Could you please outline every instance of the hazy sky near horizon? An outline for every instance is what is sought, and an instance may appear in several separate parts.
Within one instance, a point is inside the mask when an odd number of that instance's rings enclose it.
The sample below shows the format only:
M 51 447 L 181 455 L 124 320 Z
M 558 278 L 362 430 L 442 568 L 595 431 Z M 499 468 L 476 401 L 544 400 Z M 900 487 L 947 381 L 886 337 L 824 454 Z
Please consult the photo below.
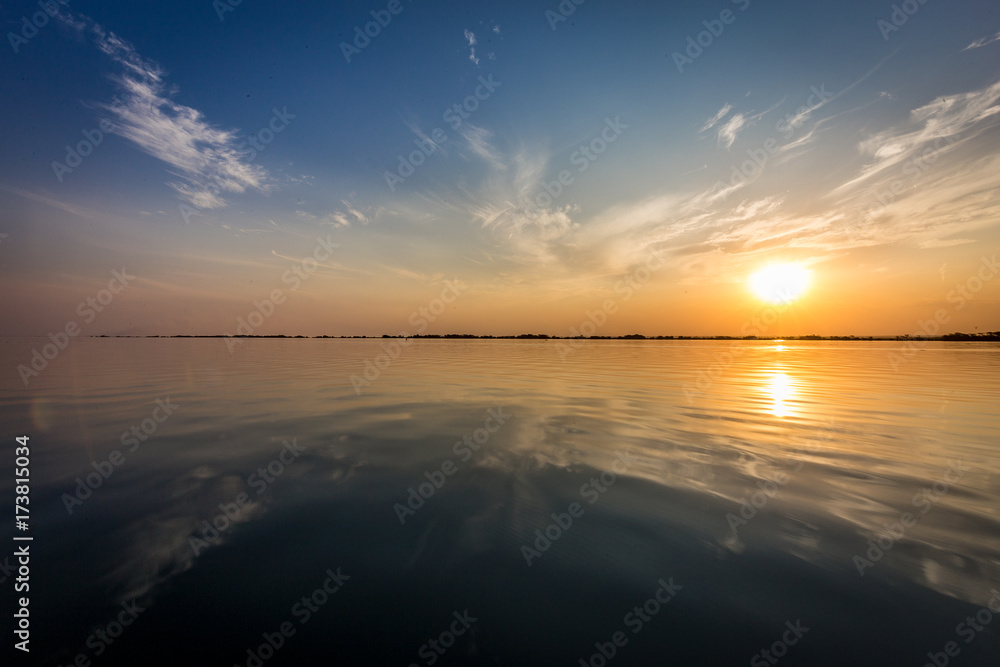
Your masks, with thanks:
M 566 334 L 607 303 L 615 307 L 597 334 L 737 335 L 766 307 L 746 288 L 749 275 L 772 262 L 797 262 L 813 271 L 811 290 L 763 334 L 909 334 L 944 308 L 948 331 L 1000 330 L 1000 282 L 991 266 L 1000 249 L 1000 8 L 994 0 L 805 2 L 749 0 L 706 2 L 498 2 L 349 1 L 340 3 L 185 0 L 147 3 L 71 0 L 49 19 L 34 1 L 0 6 L 4 130 L 0 136 L 0 267 L 4 335 L 46 335 L 76 321 L 85 334 L 234 334 L 238 319 L 264 309 L 256 334 L 346 335 L 417 332 L 415 317 L 456 280 L 462 286 L 447 308 L 427 320 L 426 333 Z M 89 320 L 86 304 L 122 269 L 135 277 Z M 277 290 L 282 298 L 272 309 L 262 303 Z

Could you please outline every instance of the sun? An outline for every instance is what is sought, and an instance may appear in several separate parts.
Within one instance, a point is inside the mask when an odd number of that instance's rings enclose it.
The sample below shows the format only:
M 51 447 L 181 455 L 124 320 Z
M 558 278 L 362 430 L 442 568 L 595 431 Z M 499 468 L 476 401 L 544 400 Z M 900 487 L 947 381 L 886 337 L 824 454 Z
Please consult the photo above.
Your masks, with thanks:
M 785 304 L 793 302 L 802 296 L 807 290 L 811 281 L 812 272 L 796 264 L 781 263 L 769 265 L 750 276 L 750 287 L 757 297 L 764 301 L 774 304 Z

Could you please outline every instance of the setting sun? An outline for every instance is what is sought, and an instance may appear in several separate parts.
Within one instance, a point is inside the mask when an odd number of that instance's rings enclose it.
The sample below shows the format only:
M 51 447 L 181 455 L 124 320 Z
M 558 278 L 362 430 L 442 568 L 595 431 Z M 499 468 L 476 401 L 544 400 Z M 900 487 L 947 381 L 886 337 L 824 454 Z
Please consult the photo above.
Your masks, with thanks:
M 759 298 L 770 303 L 789 303 L 798 299 L 806 292 L 810 284 L 812 272 L 794 264 L 773 264 L 762 269 L 750 277 L 750 286 L 755 295 Z

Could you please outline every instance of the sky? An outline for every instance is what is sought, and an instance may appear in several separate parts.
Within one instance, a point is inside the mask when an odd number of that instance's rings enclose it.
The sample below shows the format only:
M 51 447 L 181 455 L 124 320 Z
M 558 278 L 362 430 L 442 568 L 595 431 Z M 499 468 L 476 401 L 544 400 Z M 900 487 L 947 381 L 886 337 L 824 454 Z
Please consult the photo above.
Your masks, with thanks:
M 1000 8 L 994 0 L 871 1 L 564 2 L 375 0 L 336 2 L 51 0 L 0 4 L 3 124 L 0 145 L 0 336 L 46 336 L 75 324 L 84 335 L 207 334 L 363 335 L 433 333 L 576 335 L 584 323 L 596 335 L 877 335 L 1000 330 L 1000 139 Z M 752 275 L 775 263 L 790 263 L 810 272 L 809 289 L 794 303 L 769 306 L 750 289 Z

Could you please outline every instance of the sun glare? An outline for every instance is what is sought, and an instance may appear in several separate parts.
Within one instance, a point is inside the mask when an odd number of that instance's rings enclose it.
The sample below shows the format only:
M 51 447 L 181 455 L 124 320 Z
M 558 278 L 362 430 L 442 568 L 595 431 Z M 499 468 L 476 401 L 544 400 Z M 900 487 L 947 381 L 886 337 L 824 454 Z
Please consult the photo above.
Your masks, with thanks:
M 805 293 L 809 286 L 812 272 L 794 264 L 774 264 L 761 269 L 750 277 L 750 286 L 755 295 L 764 301 L 775 304 L 782 303 L 789 303 L 798 299 Z

